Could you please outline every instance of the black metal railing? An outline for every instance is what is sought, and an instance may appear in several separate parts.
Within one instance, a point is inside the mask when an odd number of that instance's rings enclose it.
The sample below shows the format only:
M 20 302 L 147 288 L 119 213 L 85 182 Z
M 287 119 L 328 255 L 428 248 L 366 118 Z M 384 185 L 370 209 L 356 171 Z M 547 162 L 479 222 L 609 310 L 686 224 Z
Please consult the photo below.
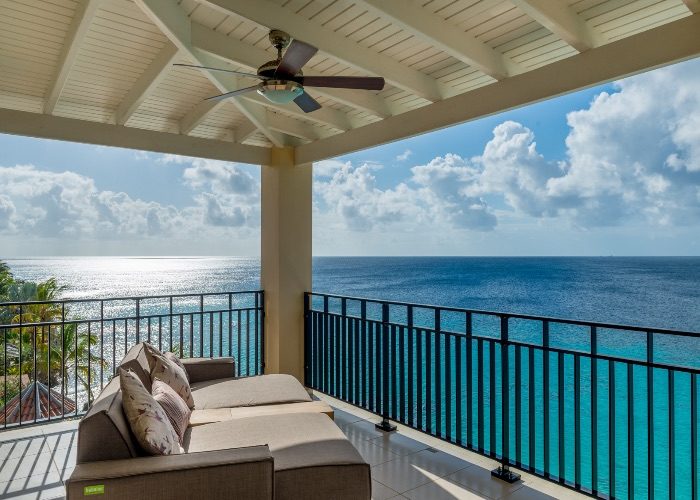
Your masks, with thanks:
M 513 474 L 509 467 L 519 468 L 587 494 L 603 498 L 698 498 L 698 376 L 700 372 L 700 337 L 698 333 L 444 307 L 314 293 L 305 296 L 305 385 L 382 416 L 380 427 L 389 427 L 389 420 L 400 423 L 500 461 L 502 478 Z
M 236 376 L 260 375 L 264 369 L 264 310 L 263 290 L 216 293 L 0 303 L 0 429 L 29 424 L 41 423 L 80 415 L 88 408 L 93 399 L 115 374 L 119 363 L 128 350 L 138 342 L 148 341 L 160 349 L 174 352 L 181 357 L 209 357 L 232 356 L 236 357 Z

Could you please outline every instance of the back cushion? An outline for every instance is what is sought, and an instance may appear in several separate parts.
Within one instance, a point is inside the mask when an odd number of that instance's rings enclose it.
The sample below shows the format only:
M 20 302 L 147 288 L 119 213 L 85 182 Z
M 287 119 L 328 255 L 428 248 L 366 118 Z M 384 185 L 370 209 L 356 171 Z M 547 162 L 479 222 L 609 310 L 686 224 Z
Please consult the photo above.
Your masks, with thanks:
M 144 343 L 140 343 L 133 346 L 124 357 L 120 365 L 124 370 L 131 370 L 138 376 L 146 389 L 150 392 L 152 388 L 151 378 L 150 374 L 154 366 L 154 361 L 145 348 Z
M 143 455 L 130 429 L 129 424 L 123 411 L 119 377 L 117 376 L 107 385 L 95 401 L 90 409 L 80 422 L 78 432 L 78 439 L 77 462 L 81 463 L 105 460 L 125 459 Z

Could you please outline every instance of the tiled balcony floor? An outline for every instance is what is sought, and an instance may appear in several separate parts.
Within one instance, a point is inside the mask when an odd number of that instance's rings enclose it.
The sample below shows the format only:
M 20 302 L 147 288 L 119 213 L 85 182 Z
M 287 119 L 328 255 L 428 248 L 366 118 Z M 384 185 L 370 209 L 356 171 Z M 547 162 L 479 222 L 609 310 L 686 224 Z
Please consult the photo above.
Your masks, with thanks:
M 489 471 L 496 465 L 493 461 L 400 426 L 398 433 L 384 434 L 374 428 L 375 416 L 321 395 L 336 408 L 336 421 L 371 466 L 373 482 L 373 499 L 380 500 L 391 499 L 433 500 L 450 499 L 520 499 L 585 498 L 569 490 L 526 474 L 521 482 L 511 485 L 492 478 Z M 63 482 L 71 473 L 76 459 L 77 420 L 0 432 L 0 499 L 61 499 L 65 494 Z
M 522 472 L 522 480 L 512 485 L 491 477 L 490 471 L 498 465 L 493 460 L 457 447 L 400 425 L 398 431 L 387 434 L 375 429 L 376 416 L 324 395 L 316 395 L 330 404 L 335 408 L 335 420 L 371 467 L 373 486 L 373 500 L 403 499 L 418 500 L 477 499 L 539 500 L 589 498 L 555 484 Z

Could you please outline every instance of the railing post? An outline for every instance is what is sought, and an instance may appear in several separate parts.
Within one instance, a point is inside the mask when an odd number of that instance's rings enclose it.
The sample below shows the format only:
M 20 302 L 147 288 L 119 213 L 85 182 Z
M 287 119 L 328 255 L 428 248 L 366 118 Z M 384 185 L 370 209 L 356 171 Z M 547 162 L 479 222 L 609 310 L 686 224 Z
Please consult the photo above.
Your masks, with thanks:
M 509 445 L 510 420 L 509 403 L 509 345 L 508 316 L 502 314 L 500 317 L 501 322 L 500 326 L 501 334 L 501 402 L 502 408 L 501 412 L 502 436 L 502 456 L 501 465 L 497 468 L 491 471 L 492 476 L 510 483 L 514 483 L 520 480 L 521 476 L 511 471 L 509 467 L 510 454 Z M 490 404 L 495 404 L 492 397 Z
M 304 384 L 307 388 L 313 386 L 311 379 L 310 363 L 311 359 L 310 322 L 310 296 L 308 292 L 304 292 L 304 297 Z
M 140 300 L 136 298 L 136 344 L 140 343 Z M 149 334 L 150 336 L 150 332 L 149 330 Z M 149 341 L 150 343 L 150 339 L 149 337 Z
M 395 431 L 397 427 L 389 422 L 389 372 L 390 368 L 389 357 L 389 304 L 385 302 L 382 305 L 382 382 L 382 421 L 374 425 L 378 429 L 387 432 Z

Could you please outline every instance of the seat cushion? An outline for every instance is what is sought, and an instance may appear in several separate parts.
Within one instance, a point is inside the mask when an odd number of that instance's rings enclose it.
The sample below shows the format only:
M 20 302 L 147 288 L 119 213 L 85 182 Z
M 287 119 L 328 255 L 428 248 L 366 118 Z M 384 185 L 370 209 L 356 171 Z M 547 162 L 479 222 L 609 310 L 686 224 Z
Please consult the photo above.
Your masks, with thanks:
M 236 419 L 193 427 L 187 430 L 184 446 L 188 453 L 256 445 L 267 444 L 274 459 L 275 479 L 275 499 L 307 498 L 312 499 L 332 498 L 341 499 L 370 499 L 370 468 L 340 429 L 327 415 L 319 413 L 293 413 L 269 415 Z
M 252 406 L 229 408 L 194 410 L 190 416 L 189 425 L 194 426 L 201 425 L 233 419 L 283 413 L 306 413 L 310 412 L 327 414 L 332 420 L 334 416 L 333 408 L 323 401 L 306 402 L 290 403 L 270 405 Z
M 192 384 L 191 388 L 194 401 L 194 408 L 198 410 L 265 405 L 311 401 L 311 398 L 306 390 L 297 379 L 290 375 L 282 374 L 271 374 L 252 377 L 219 379 L 199 382 Z

